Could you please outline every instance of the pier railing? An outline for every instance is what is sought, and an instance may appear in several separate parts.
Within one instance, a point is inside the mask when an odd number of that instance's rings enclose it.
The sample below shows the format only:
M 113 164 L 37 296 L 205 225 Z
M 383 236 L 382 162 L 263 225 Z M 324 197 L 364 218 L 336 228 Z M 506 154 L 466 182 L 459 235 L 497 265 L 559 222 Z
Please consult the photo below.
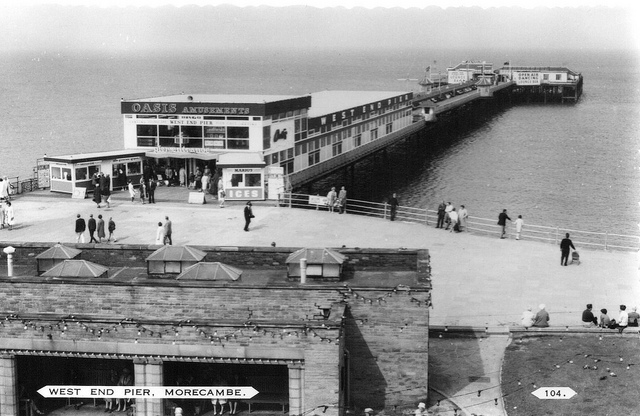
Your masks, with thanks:
M 572 241 L 580 248 L 585 248 L 605 250 L 640 251 L 640 235 L 627 235 L 604 232 L 591 232 L 569 228 L 535 225 L 526 223 L 523 228 L 521 238 L 525 240 L 533 240 L 558 245 L 566 233 L 570 233 Z M 391 208 L 388 203 L 381 203 L 351 199 L 347 199 L 346 213 L 388 219 L 390 218 Z M 305 209 L 328 210 L 325 196 L 287 193 L 281 197 L 280 204 L 292 208 Z M 395 220 L 422 224 L 435 227 L 437 223 L 437 211 L 434 210 L 404 206 L 398 206 Z M 469 216 L 467 220 L 467 232 L 490 236 L 499 237 L 502 228 L 497 225 L 497 218 L 493 219 Z M 507 238 L 515 238 L 515 227 L 512 223 L 507 225 Z
M 16 195 L 24 193 L 33 191 L 39 189 L 39 184 L 37 178 L 31 178 L 21 179 L 17 176 L 13 177 L 8 177 L 9 187 L 9 195 Z

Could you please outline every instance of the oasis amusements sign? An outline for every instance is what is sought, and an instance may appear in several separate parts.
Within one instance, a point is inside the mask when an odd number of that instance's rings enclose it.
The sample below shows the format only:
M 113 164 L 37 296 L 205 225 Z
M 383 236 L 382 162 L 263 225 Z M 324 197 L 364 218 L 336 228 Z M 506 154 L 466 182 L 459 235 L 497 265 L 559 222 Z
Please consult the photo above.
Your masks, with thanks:
M 264 112 L 264 106 L 248 104 L 237 105 L 225 104 L 199 103 L 154 102 L 121 102 L 121 114 L 159 115 L 223 115 L 239 115 L 244 116 L 252 114 L 257 115 Z

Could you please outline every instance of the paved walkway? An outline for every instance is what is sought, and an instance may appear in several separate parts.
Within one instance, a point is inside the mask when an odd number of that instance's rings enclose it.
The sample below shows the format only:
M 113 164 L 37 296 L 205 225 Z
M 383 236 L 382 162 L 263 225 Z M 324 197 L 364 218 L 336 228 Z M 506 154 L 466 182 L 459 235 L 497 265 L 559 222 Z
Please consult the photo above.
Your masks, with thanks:
M 90 199 L 80 200 L 44 191 L 19 196 L 14 202 L 17 225 L 13 231 L 0 230 L 0 242 L 29 241 L 75 243 L 74 224 L 76 214 L 113 217 L 117 224 L 118 244 L 154 244 L 157 224 L 167 215 L 172 219 L 174 244 L 233 246 L 267 246 L 274 242 L 280 247 L 330 247 L 425 248 L 431 253 L 433 288 L 433 307 L 430 318 L 431 326 L 488 327 L 490 332 L 504 330 L 518 323 L 523 309 L 545 303 L 550 314 L 552 327 L 578 326 L 585 303 L 592 303 L 595 309 L 608 308 L 615 317 L 619 304 L 640 305 L 639 253 L 594 251 L 579 247 L 582 264 L 563 267 L 559 264 L 560 252 L 557 246 L 526 240 L 526 231 L 520 241 L 462 233 L 456 234 L 424 225 L 322 211 L 284 208 L 270 202 L 254 202 L 254 219 L 248 232 L 244 232 L 243 203 L 227 203 L 227 207 L 220 209 L 212 196 L 205 205 L 187 205 L 187 190 L 176 188 L 158 188 L 155 205 L 131 203 L 124 192 L 114 193 L 111 208 L 98 209 Z M 434 339 L 434 347 L 442 347 L 441 362 L 433 361 L 435 368 L 432 386 L 455 399 L 463 408 L 473 404 L 466 414 L 503 415 L 502 401 L 497 407 L 490 399 L 484 406 L 478 406 L 477 390 L 498 385 L 501 361 L 508 337 L 494 336 L 477 341 L 476 350 L 465 355 L 473 365 L 464 375 L 459 365 L 455 374 L 448 374 L 447 364 L 460 359 L 462 348 L 452 350 L 445 347 L 453 341 Z M 493 398 L 499 392 L 486 390 L 486 397 Z M 489 375 L 488 378 L 470 379 L 474 374 Z
M 432 325 L 495 327 L 517 325 L 524 309 L 529 306 L 535 311 L 540 303 L 547 304 L 552 326 L 578 325 L 585 303 L 593 303 L 595 311 L 605 307 L 616 316 L 619 304 L 640 305 L 639 253 L 595 251 L 579 247 L 582 263 L 563 267 L 559 265 L 560 251 L 555 245 L 526 240 L 526 232 L 520 241 L 462 233 L 453 233 L 425 225 L 321 211 L 283 208 L 271 202 L 254 202 L 254 219 L 248 232 L 243 232 L 243 202 L 227 203 L 226 208 L 219 208 L 212 196 L 206 205 L 187 204 L 187 190 L 178 188 L 158 188 L 155 204 L 130 203 L 125 192 L 114 193 L 112 207 L 98 209 L 90 199 L 80 200 L 44 191 L 19 196 L 14 202 L 16 225 L 14 231 L 0 230 L 0 241 L 75 242 L 74 223 L 76 214 L 113 217 L 117 225 L 118 243 L 154 244 L 157 225 L 167 215 L 172 219 L 174 244 L 234 246 L 269 246 L 273 242 L 282 247 L 330 247 L 427 248 L 431 254 L 433 283 L 433 306 L 430 319 Z

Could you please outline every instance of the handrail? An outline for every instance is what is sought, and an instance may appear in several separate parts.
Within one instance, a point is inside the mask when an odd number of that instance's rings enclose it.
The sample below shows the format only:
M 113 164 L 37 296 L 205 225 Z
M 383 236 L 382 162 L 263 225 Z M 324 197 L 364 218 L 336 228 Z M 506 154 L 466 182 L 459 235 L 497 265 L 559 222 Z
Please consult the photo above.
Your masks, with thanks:
M 632 235 L 613 234 L 608 232 L 595 232 L 579 230 L 570 228 L 545 226 L 532 224 L 526 224 L 522 234 L 522 238 L 555 244 L 559 244 L 565 233 L 571 233 L 572 241 L 579 246 L 607 250 L 640 251 L 640 235 Z M 382 203 L 352 199 L 347 199 L 346 212 L 352 214 L 388 219 L 391 211 L 389 203 Z M 419 208 L 407 206 L 398 206 L 396 212 L 396 220 L 424 224 L 431 226 L 437 224 L 437 211 L 430 209 Z M 292 208 L 326 210 L 325 197 L 314 195 L 287 193 L 281 195 L 280 204 Z M 467 220 L 467 231 L 483 235 L 499 236 L 501 232 L 501 227 L 497 225 L 497 220 L 480 217 L 469 216 Z M 507 232 L 507 237 L 515 237 L 515 231 L 510 226 Z

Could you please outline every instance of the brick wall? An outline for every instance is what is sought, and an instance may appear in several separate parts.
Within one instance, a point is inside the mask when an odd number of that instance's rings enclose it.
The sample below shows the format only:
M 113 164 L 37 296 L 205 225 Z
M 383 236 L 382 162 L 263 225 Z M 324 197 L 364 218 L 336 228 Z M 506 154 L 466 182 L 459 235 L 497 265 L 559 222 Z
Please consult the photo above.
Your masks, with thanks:
M 233 287 L 196 282 L 156 281 L 150 279 L 118 280 L 117 276 L 108 279 L 78 280 L 46 280 L 36 277 L 0 278 L 0 313 L 74 315 L 83 322 L 80 326 L 69 321 L 64 337 L 56 324 L 33 319 L 34 325 L 25 330 L 21 320 L 7 322 L 0 329 L 0 340 L 40 340 L 56 350 L 56 344 L 70 341 L 119 349 L 134 343 L 139 351 L 160 347 L 168 354 L 203 353 L 208 356 L 233 351 L 251 352 L 252 356 L 260 354 L 302 356 L 304 360 L 304 410 L 325 404 L 336 405 L 327 410 L 328 415 L 340 414 L 339 391 L 341 348 L 346 348 L 350 370 L 349 388 L 351 399 L 347 406 L 361 410 L 366 407 L 391 410 L 415 407 L 416 402 L 426 400 L 428 381 L 428 331 L 430 276 L 429 257 L 427 251 L 361 250 L 339 250 L 347 255 L 353 270 L 412 270 L 416 272 L 415 284 L 411 284 L 411 291 L 393 288 L 393 277 L 390 273 L 387 287 L 346 287 L 343 283 L 302 286 L 253 286 L 246 284 Z M 206 250 L 208 261 L 220 261 L 243 268 L 250 266 L 284 269 L 284 260 L 295 249 L 197 247 Z M 83 258 L 100 264 L 145 267 L 144 260 L 155 248 L 123 246 L 117 249 L 84 247 Z M 26 244 L 16 246 L 16 263 L 26 266 L 35 262 L 34 256 L 50 246 Z M 133 324 L 118 325 L 116 321 L 126 318 L 150 321 L 143 325 L 145 332 Z M 322 312 L 318 305 L 333 304 L 331 317 L 327 322 L 317 316 Z M 237 336 L 210 344 L 213 334 Z M 306 335 L 296 329 L 304 324 L 316 329 Z M 345 316 L 340 344 L 333 342 L 340 332 L 341 316 Z M 281 337 L 279 332 L 288 325 L 292 326 Z M 177 321 L 190 321 L 177 328 Z

